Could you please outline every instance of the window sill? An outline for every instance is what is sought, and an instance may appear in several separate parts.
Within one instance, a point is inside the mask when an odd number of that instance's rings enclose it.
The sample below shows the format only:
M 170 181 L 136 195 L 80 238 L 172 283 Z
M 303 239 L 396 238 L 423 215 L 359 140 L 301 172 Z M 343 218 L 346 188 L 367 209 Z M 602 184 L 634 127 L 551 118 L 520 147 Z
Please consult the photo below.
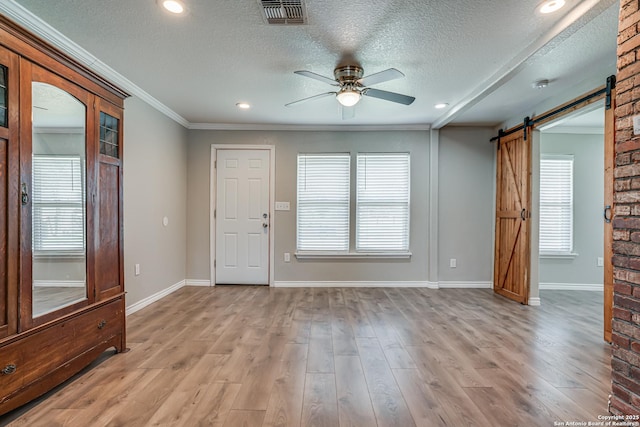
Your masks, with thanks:
M 309 252 L 301 251 L 294 254 L 297 259 L 410 259 L 413 253 L 409 252 Z
M 546 253 L 544 254 L 539 254 L 539 258 L 542 259 L 574 259 L 580 255 L 576 253 Z

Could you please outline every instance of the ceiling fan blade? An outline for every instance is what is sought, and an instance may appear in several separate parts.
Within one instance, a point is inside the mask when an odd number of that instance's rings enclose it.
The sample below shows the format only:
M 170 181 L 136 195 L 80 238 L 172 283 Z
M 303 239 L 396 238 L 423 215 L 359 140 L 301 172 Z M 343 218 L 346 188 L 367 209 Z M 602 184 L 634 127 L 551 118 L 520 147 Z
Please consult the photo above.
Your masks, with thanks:
M 324 93 L 305 98 L 285 104 L 286 107 L 302 103 L 308 101 L 323 98 L 332 95 L 336 96 L 336 92 L 326 92 L 328 93 Z
M 342 106 L 342 119 L 345 120 L 353 119 L 355 116 L 355 106 L 348 107 Z
M 385 100 L 402 104 L 409 105 L 413 103 L 415 99 L 414 97 L 404 95 L 392 92 L 385 91 L 371 88 L 368 88 L 362 91 L 363 95 Z
M 391 68 L 386 70 L 366 76 L 359 80 L 359 83 L 363 86 L 369 86 L 388 81 L 404 77 L 406 76 L 398 70 L 394 68 Z
M 327 83 L 331 85 L 338 86 L 338 85 L 335 79 L 329 78 L 313 72 L 305 70 L 301 70 L 299 71 L 294 71 L 294 73 L 303 76 L 307 77 Z

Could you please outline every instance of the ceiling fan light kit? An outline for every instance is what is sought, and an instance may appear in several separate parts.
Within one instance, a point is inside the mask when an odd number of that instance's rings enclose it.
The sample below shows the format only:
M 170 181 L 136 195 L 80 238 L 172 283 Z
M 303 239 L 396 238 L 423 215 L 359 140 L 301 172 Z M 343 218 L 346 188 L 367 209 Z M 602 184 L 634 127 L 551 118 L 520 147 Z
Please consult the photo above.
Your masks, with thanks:
M 362 67 L 351 65 L 338 67 L 334 69 L 334 79 L 329 78 L 310 71 L 305 70 L 295 71 L 294 73 L 300 75 L 330 84 L 339 88 L 337 91 L 324 93 L 306 98 L 286 104 L 286 106 L 291 106 L 305 101 L 323 98 L 329 95 L 334 95 L 340 104 L 344 107 L 352 107 L 358 103 L 363 95 L 406 105 L 410 105 L 416 98 L 397 93 L 370 88 L 369 86 L 404 77 L 403 73 L 396 69 L 392 68 L 364 77 L 364 71 Z M 343 119 L 352 118 L 354 113 L 351 108 L 348 115 L 343 111 Z
M 350 88 L 346 88 L 341 90 L 336 95 L 338 102 L 345 107 L 349 107 L 353 106 L 359 102 L 361 95 L 359 91 Z

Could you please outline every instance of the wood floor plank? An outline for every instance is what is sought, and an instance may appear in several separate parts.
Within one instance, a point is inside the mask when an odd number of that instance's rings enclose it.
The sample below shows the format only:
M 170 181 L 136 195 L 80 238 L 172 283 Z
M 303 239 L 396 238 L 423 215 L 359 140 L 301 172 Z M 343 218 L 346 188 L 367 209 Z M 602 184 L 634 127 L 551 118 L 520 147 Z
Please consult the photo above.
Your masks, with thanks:
M 376 417 L 378 421 L 378 425 L 405 427 L 416 426 L 414 421 L 387 362 L 381 347 L 377 339 L 373 338 L 358 338 L 357 341 L 364 374 Z
M 377 425 L 359 356 L 335 356 L 335 363 L 336 387 L 338 404 L 339 422 L 340 427 L 367 427 Z
M 305 344 L 289 344 L 285 345 L 280 366 L 279 372 L 274 384 L 265 416 L 263 427 L 296 427 L 300 425 L 304 391 L 306 371 L 308 346 Z
M 233 409 L 252 410 L 266 410 L 270 398 L 270 394 L 280 365 L 280 360 L 287 338 L 282 335 L 270 334 L 266 341 L 255 351 L 254 358 L 251 363 L 247 368 L 246 374 L 242 380 L 242 386 L 233 406 Z
M 611 383 L 610 348 L 602 340 L 602 293 L 577 291 L 541 291 L 541 307 L 518 305 L 486 289 L 352 288 L 277 288 L 242 286 L 218 286 L 210 288 L 186 287 L 127 317 L 130 352 L 115 355 L 113 350 L 106 351 L 91 367 L 40 399 L 0 418 L 1 426 L 141 426 L 152 425 L 191 426 L 259 425 L 263 427 L 298 427 L 302 425 L 353 426 L 442 426 L 553 425 L 554 421 L 578 420 L 597 421 L 596 415 L 606 414 Z
M 339 425 L 336 392 L 335 378 L 333 374 L 314 373 L 310 373 L 306 375 L 301 427 L 335 427 Z
M 334 361 L 333 344 L 331 336 L 328 336 L 320 336 L 312 339 L 309 344 L 309 351 L 307 367 L 307 373 L 334 373 Z
M 263 422 L 264 416 L 264 411 L 246 410 L 237 410 L 233 409 L 229 414 L 223 427 L 261 427 Z

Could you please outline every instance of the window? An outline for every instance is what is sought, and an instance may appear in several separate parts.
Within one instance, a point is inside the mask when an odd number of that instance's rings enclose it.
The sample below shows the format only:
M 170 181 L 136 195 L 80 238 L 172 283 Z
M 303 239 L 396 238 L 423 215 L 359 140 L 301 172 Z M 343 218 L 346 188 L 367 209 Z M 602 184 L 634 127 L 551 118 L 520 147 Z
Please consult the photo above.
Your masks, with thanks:
M 348 251 L 349 247 L 350 175 L 350 154 L 298 154 L 297 223 L 297 249 L 305 251 Z
M 33 220 L 33 243 L 34 251 L 42 253 L 59 253 L 69 254 L 84 253 L 85 247 L 85 230 L 84 213 L 85 209 L 83 163 L 79 156 L 33 156 Z
M 8 104 L 7 78 L 7 67 L 0 65 L 0 127 L 8 127 L 8 112 L 7 108 Z
M 567 155 L 546 155 L 541 155 L 540 170 L 540 238 L 539 246 L 541 255 L 571 255 L 573 248 L 573 156 Z
M 355 157 L 355 186 L 351 187 L 351 154 L 298 154 L 297 250 L 300 256 L 305 256 L 304 252 L 317 252 L 316 257 L 337 252 L 339 256 L 352 256 L 372 254 L 385 254 L 389 256 L 407 255 L 409 250 L 409 233 L 410 189 L 409 184 L 410 166 L 408 153 L 358 153 Z M 356 203 L 355 211 L 351 211 L 350 202 L 352 195 Z M 351 243 L 350 236 L 355 236 L 355 244 Z M 355 224 L 354 230 L 349 229 L 351 222 Z
M 100 154 L 107 155 L 118 159 L 119 154 L 119 145 L 118 132 L 119 120 L 112 116 L 103 112 L 100 112 Z
M 377 154 L 358 153 L 357 158 L 357 187 L 356 210 L 356 251 L 409 251 L 409 246 L 409 157 L 409 153 Z

